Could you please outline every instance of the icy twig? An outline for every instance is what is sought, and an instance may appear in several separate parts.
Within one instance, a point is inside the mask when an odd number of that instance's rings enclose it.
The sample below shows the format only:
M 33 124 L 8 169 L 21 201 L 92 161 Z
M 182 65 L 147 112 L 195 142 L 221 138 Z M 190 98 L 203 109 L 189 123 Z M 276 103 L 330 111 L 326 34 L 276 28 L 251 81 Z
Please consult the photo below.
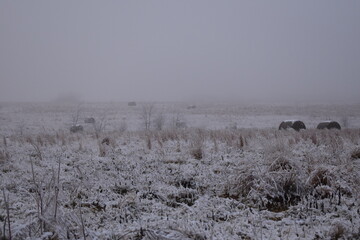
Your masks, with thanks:
M 8 195 L 6 198 L 5 189 L 4 187 L 3 189 L 3 194 L 5 206 L 6 210 L 8 226 L 8 232 L 9 234 L 8 239 L 10 240 L 12 239 L 11 230 L 10 214 L 9 205 L 9 199 Z M 5 225 L 4 227 L 4 235 L 5 233 Z M 6 220 L 5 223 L 6 225 Z

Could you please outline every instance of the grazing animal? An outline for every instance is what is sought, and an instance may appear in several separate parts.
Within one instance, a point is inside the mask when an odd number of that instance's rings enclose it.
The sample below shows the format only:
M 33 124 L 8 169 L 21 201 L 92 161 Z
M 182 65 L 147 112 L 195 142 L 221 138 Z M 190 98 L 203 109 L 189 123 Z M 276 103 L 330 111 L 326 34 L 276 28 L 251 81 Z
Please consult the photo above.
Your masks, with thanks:
M 320 122 L 317 127 L 317 129 L 336 129 L 341 130 L 341 127 L 339 123 L 335 121 L 323 121 L 325 122 Z
M 306 128 L 305 124 L 301 121 L 297 120 L 288 120 L 281 122 L 281 123 L 278 130 L 291 128 L 297 131 L 300 131 L 302 129 L 306 129 Z

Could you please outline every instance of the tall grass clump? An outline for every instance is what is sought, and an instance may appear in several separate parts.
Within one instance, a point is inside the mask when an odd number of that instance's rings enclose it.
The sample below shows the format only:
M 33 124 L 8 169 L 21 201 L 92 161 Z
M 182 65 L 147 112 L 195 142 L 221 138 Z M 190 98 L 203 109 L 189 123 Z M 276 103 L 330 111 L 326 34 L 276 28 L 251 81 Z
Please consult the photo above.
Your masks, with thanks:
M 203 129 L 196 129 L 191 137 L 190 148 L 190 155 L 196 159 L 199 160 L 203 159 L 204 155 L 205 142 L 206 138 L 206 131 Z
M 5 147 L 6 148 L 0 149 L 0 164 L 4 163 L 8 163 L 10 160 L 10 154 L 7 148 Z

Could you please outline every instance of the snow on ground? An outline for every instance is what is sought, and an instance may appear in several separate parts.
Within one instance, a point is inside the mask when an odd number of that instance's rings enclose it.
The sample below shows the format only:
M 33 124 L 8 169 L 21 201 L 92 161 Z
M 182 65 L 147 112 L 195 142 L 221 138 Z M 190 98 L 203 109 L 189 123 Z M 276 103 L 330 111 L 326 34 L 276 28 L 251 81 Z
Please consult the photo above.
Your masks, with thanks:
M 39 103 L 1 103 L 0 108 L 0 187 L 2 191 L 0 202 L 0 236 L 9 237 L 8 217 L 9 215 L 12 239 L 85 239 L 133 239 L 356 239 L 360 237 L 360 109 L 358 105 L 344 106 L 288 106 L 200 104 L 188 109 L 189 103 L 139 103 L 133 108 L 124 103 L 85 103 L 81 104 Z M 288 118 L 303 120 L 308 129 L 299 132 L 276 130 L 281 121 Z M 317 122 L 329 119 L 339 121 L 344 130 L 315 130 Z M 144 130 L 144 109 L 151 109 L 151 130 Z M 84 132 L 70 133 L 69 128 L 76 123 L 84 126 Z M 85 124 L 84 119 L 90 117 L 96 118 L 96 124 Z

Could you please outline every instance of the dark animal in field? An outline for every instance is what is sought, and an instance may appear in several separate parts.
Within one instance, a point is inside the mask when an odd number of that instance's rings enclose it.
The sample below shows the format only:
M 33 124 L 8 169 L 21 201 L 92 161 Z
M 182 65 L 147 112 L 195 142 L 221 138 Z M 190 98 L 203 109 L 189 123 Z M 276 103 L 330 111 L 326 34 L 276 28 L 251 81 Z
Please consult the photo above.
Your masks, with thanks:
M 88 118 L 87 118 L 83 121 L 86 123 L 91 123 L 89 124 L 94 123 L 95 123 L 95 119 L 92 117 Z
M 128 102 L 128 106 L 136 106 L 137 105 L 136 102 Z
M 70 127 L 70 132 L 74 133 L 78 132 L 82 132 L 83 130 L 83 126 L 79 125 L 75 125 Z
M 335 121 L 323 121 L 325 122 L 320 122 L 317 127 L 317 129 L 336 129 L 341 130 L 341 127 L 339 123 Z
M 288 120 L 281 122 L 281 123 L 278 130 L 291 128 L 297 131 L 300 131 L 302 129 L 306 129 L 306 128 L 305 124 L 301 121 L 297 120 Z

